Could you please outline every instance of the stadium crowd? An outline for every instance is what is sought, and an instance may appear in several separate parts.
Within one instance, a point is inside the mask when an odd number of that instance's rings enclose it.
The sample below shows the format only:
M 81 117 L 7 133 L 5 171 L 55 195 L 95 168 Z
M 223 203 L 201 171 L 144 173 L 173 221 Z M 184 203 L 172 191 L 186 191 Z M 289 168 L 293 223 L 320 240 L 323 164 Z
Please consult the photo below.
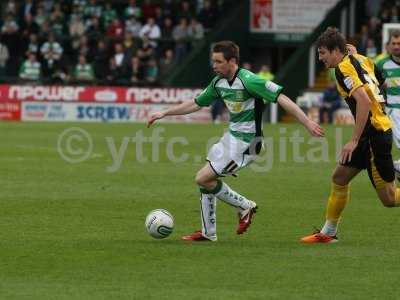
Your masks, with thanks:
M 170 0 L 138 0 L 112 1 L 90 0 L 63 0 L 59 1 L 45 0 L 27 0 L 23 1 L 9 0 L 1 3 L 0 40 L 0 79 L 17 78 L 21 81 L 48 83 L 84 83 L 130 85 L 152 85 L 170 71 L 171 67 L 181 61 L 194 46 L 202 40 L 205 34 L 213 28 L 221 11 L 225 9 L 229 1 L 217 0 L 178 1 Z

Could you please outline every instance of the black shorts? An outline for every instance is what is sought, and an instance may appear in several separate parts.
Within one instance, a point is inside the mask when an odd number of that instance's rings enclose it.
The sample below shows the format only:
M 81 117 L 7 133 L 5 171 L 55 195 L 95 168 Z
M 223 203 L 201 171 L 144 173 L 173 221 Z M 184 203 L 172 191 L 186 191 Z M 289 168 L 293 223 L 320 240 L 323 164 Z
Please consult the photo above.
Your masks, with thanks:
M 393 182 L 395 178 L 392 156 L 391 154 L 392 148 L 392 131 L 388 130 L 384 132 L 373 129 L 369 130 L 368 134 L 361 138 L 352 155 L 352 160 L 342 165 L 359 169 L 367 169 L 371 183 L 376 187 L 376 180 L 382 180 L 386 182 Z

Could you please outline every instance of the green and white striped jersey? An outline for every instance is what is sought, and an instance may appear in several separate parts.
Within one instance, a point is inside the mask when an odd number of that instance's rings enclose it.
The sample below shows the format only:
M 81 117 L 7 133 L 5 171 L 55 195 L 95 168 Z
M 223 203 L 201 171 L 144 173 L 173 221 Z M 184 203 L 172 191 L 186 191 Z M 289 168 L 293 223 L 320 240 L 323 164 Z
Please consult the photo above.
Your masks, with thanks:
M 207 87 L 195 98 L 195 102 L 200 106 L 209 106 L 212 102 L 218 98 L 222 99 L 225 103 L 230 113 L 230 122 L 229 129 L 231 134 L 241 140 L 250 143 L 254 137 L 262 136 L 262 114 L 266 103 L 275 103 L 283 88 L 271 81 L 267 81 L 253 73 L 245 69 L 239 69 L 230 83 L 227 79 L 216 76 Z
M 376 66 L 382 75 L 385 80 L 386 88 L 385 88 L 387 99 L 387 104 L 400 104 L 400 64 L 396 63 L 391 57 L 392 56 L 387 56 L 376 62 Z
M 37 80 L 40 78 L 40 74 L 41 64 L 38 62 L 32 62 L 28 60 L 27 60 L 21 65 L 19 73 L 20 78 L 32 80 Z

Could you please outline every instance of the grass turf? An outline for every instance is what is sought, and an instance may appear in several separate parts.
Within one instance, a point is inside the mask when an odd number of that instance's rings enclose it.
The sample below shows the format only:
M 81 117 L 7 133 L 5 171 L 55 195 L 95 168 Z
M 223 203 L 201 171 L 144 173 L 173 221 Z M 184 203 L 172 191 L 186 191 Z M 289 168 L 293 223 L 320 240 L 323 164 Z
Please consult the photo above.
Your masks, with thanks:
M 134 137 L 139 131 L 148 138 L 155 129 L 145 129 L 142 124 L 88 124 L 0 123 L 0 299 L 372 299 L 377 298 L 398 299 L 400 290 L 398 283 L 399 272 L 398 253 L 400 246 L 397 230 L 400 211 L 382 207 L 364 171 L 352 184 L 352 199 L 345 211 L 339 234 L 340 242 L 332 245 L 304 245 L 299 243 L 299 237 L 312 231 L 312 225 L 320 226 L 323 222 L 325 206 L 330 187 L 330 175 L 334 165 L 336 128 L 328 126 L 329 160 L 311 163 L 293 162 L 294 152 L 318 156 L 318 144 L 304 145 L 294 150 L 288 138 L 300 128 L 294 125 L 265 126 L 264 135 L 273 138 L 274 159 L 270 172 L 256 172 L 248 168 L 240 172 L 239 177 L 226 179 L 233 189 L 256 201 L 260 209 L 248 233 L 242 236 L 235 235 L 236 217 L 233 208 L 218 202 L 217 216 L 219 241 L 215 243 L 188 243 L 180 240 L 180 236 L 200 228 L 200 217 L 198 205 L 198 191 L 194 183 L 194 174 L 204 163 L 206 141 L 211 137 L 221 135 L 224 127 L 212 125 L 157 125 L 164 129 L 159 160 L 151 158 L 152 148 L 149 143 L 143 144 L 147 162 L 138 162 L 136 145 L 130 140 L 120 167 L 115 173 L 108 170 L 113 161 L 106 138 L 112 138 L 118 151 L 124 137 Z M 74 126 L 86 130 L 93 139 L 93 152 L 87 161 L 74 164 L 63 161 L 57 150 L 57 141 L 63 130 Z M 165 208 L 175 216 L 175 230 L 167 240 L 154 240 L 146 234 L 143 223 L 147 213 L 154 208 Z M 176 156 L 186 153 L 190 156 L 186 162 L 174 163 L 167 159 L 165 142 L 174 137 L 187 137 L 188 144 L 175 146 Z M 344 143 L 352 130 L 345 126 L 342 130 Z M 85 145 L 81 140 L 74 140 L 73 149 Z M 286 143 L 287 152 L 280 152 Z M 301 129 L 301 136 L 308 137 Z

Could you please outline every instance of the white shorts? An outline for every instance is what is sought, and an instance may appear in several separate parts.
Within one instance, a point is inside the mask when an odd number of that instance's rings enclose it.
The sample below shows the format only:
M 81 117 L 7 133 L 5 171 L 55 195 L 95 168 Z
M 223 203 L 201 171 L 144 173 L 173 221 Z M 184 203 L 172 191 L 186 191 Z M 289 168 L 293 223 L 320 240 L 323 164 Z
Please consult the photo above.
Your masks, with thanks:
M 397 148 L 400 148 L 400 109 L 398 108 L 394 108 L 386 107 L 386 112 L 387 114 L 390 118 L 392 122 L 392 125 L 393 139 Z
M 233 136 L 227 131 L 220 140 L 210 148 L 207 156 L 207 160 L 210 164 L 215 173 L 220 176 L 235 175 L 236 172 L 245 167 L 255 160 L 257 156 L 254 147 L 250 144 L 238 139 Z

